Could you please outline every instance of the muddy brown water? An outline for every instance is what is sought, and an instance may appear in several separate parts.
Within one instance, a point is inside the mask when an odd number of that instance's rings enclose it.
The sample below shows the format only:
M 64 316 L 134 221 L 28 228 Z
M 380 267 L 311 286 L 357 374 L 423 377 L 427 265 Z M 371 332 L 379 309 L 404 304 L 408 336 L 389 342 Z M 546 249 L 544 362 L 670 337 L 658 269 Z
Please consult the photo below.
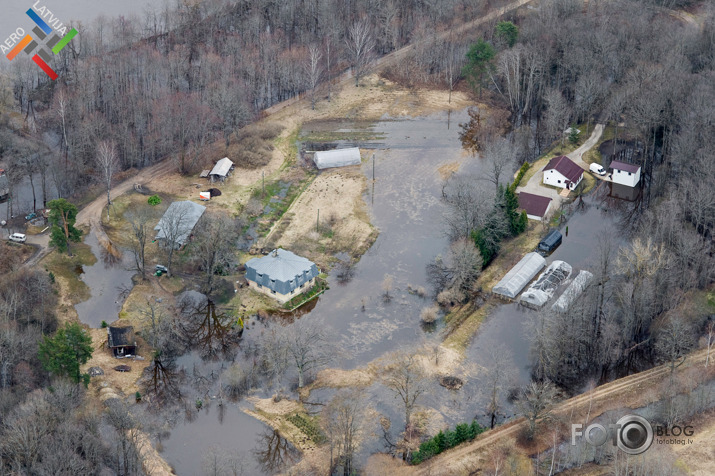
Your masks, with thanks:
M 86 283 L 90 290 L 92 296 L 88 300 L 74 305 L 80 321 L 94 328 L 101 327 L 102 320 L 111 323 L 117 319 L 127 292 L 132 286 L 132 277 L 135 271 L 131 270 L 132 258 L 130 252 L 124 252 L 122 258 L 118 261 L 106 252 L 99 243 L 94 233 L 90 232 L 83 241 L 90 246 L 93 253 L 97 258 L 97 262 L 91 266 L 84 266 L 79 278 Z

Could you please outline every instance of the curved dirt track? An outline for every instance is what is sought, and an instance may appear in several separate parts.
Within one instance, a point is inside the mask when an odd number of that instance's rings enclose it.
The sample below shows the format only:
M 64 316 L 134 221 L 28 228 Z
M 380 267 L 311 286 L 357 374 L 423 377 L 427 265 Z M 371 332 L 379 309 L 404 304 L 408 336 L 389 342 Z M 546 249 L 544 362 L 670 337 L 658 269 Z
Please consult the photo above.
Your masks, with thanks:
M 445 452 L 417 467 L 413 474 L 428 476 L 445 475 L 452 474 L 457 467 L 463 468 L 467 460 L 481 451 L 493 448 L 502 441 L 510 437 L 514 437 L 528 425 L 522 417 L 505 425 L 484 433 L 477 439 L 470 443 Z M 647 383 L 651 383 L 669 374 L 670 370 L 667 365 L 661 365 L 652 369 L 619 379 L 596 388 L 592 392 L 588 392 L 566 400 L 557 405 L 552 411 L 552 415 L 563 415 L 578 409 L 587 408 L 589 404 L 595 405 L 606 400 L 612 400 Z M 706 349 L 690 354 L 684 367 L 690 367 L 694 365 L 704 363 L 707 353 Z M 629 403 L 623 401 L 624 407 Z

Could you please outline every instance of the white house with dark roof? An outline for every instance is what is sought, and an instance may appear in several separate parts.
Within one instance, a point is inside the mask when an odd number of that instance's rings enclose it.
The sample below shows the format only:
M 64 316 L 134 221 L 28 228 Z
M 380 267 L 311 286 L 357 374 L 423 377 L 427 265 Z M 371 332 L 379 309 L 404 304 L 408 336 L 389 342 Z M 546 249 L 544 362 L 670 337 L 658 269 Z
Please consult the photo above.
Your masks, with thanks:
M 543 183 L 549 185 L 561 188 L 567 188 L 574 191 L 583 178 L 583 169 L 578 165 L 565 156 L 559 156 L 551 159 L 543 171 Z
M 279 248 L 265 256 L 249 260 L 246 264 L 246 270 L 245 277 L 250 287 L 255 290 L 266 294 L 283 303 L 312 288 L 320 271 L 314 263 L 289 251 Z
M 612 161 L 609 168 L 613 169 L 612 176 L 612 180 L 614 183 L 624 185 L 630 187 L 635 187 L 639 182 L 641 173 L 641 169 L 638 165 L 629 164 L 617 161 Z
M 520 192 L 518 195 L 518 208 L 525 211 L 529 219 L 540 221 L 548 214 L 552 200 L 552 198 L 546 197 L 525 192 Z

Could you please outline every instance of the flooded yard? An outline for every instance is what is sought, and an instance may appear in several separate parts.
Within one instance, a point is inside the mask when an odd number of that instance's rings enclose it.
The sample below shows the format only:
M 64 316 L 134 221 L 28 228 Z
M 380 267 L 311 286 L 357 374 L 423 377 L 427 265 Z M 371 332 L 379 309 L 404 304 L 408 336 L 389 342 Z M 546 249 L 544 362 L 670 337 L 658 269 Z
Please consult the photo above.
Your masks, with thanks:
M 354 278 L 343 285 L 329 275 L 330 289 L 296 317 L 323 321 L 338 334 L 345 352 L 332 366 L 347 369 L 359 367 L 385 354 L 408 346 L 441 339 L 440 332 L 429 332 L 420 325 L 419 315 L 422 308 L 431 304 L 425 266 L 438 255 L 446 252 L 449 242 L 443 231 L 444 204 L 441 199 L 442 176 L 439 168 L 479 174 L 482 164 L 479 158 L 465 154 L 458 139 L 458 123 L 466 119 L 466 111 L 402 120 L 386 119 L 369 127 L 360 125 L 360 134 L 377 138 L 360 140 L 360 147 L 373 149 L 375 156 L 374 166 L 370 153 L 360 168 L 369 181 L 365 199 L 374 225 L 381 234 L 356 265 Z M 515 365 L 515 388 L 530 381 L 530 343 L 526 324 L 535 311 L 514 303 L 500 304 L 489 316 L 467 349 L 465 384 L 460 390 L 448 390 L 435 383 L 425 399 L 425 406 L 436 409 L 443 424 L 451 425 L 477 417 L 481 423 L 486 424 L 483 401 L 479 387 L 480 370 L 488 365 L 489 352 L 498 342 L 510 353 Z M 213 402 L 211 411 L 199 411 L 194 419 L 175 425 L 169 438 L 162 440 L 164 458 L 181 474 L 195 474 L 199 469 L 199 457 L 220 441 L 229 451 L 244 450 L 254 442 L 265 441 L 264 425 L 232 407 L 218 412 Z M 623 205 L 608 197 L 608 188 L 603 186 L 573 205 L 569 212 L 569 235 L 565 235 L 565 223 L 562 227 L 563 243 L 546 261 L 563 260 L 574 266 L 574 271 L 594 268 L 597 259 L 596 244 L 603 232 L 610 234 L 618 247 L 627 237 L 623 229 L 624 218 L 636 205 Z M 366 397 L 379 413 L 399 421 L 400 413 L 393 403 L 392 395 L 378 382 L 366 388 Z M 228 363 L 196 364 L 200 359 L 195 355 L 179 358 L 179 366 L 194 374 L 215 375 Z M 247 332 L 241 345 L 249 345 L 273 324 L 262 323 Z M 311 392 L 310 402 L 327 402 L 335 392 L 329 388 Z M 382 439 L 376 438 L 361 450 L 360 460 L 383 448 Z M 341 144 L 343 139 L 352 145 L 345 124 L 337 124 L 343 137 L 337 139 L 325 132 L 326 124 L 321 124 L 321 133 Z M 382 283 L 386 276 L 392 276 L 393 286 L 389 302 L 383 298 Z M 254 467 L 270 474 L 272 470 L 261 465 L 255 454 L 245 460 Z M 513 407 L 505 401 L 500 421 L 513 415 Z M 265 398 L 272 389 L 262 388 L 256 393 Z M 422 287 L 428 291 L 422 298 L 414 290 Z M 196 434 L 211 436 L 196 440 Z
M 107 253 L 99 243 L 94 233 L 90 232 L 84 240 L 91 248 L 92 252 L 97 258 L 97 262 L 91 266 L 86 266 L 76 271 L 91 290 L 91 298 L 75 306 L 80 321 L 94 328 L 100 328 L 102 321 L 110 323 L 116 320 L 126 295 L 132 286 L 132 276 L 136 273 L 131 269 L 132 263 L 132 258 L 129 252 L 124 252 L 122 258 L 118 260 Z

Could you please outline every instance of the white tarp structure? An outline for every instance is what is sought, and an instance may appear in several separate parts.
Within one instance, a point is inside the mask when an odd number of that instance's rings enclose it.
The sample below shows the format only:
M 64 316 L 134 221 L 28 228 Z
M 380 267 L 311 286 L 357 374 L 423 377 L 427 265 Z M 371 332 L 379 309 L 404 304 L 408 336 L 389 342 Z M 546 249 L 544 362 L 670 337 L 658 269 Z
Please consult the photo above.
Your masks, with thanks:
M 546 260 L 536 252 L 527 253 L 492 289 L 493 293 L 514 299 L 539 271 L 544 268 Z
M 340 167 L 361 164 L 361 160 L 359 148 L 355 147 L 351 148 L 339 149 L 328 151 L 319 151 L 314 153 L 314 162 L 317 168 L 322 170 L 322 169 L 334 167 Z
M 226 157 L 217 162 L 216 164 L 210 172 L 211 179 L 212 181 L 217 179 L 222 180 L 229 175 L 234 165 L 232 161 Z
M 585 270 L 581 270 L 577 276 L 573 280 L 559 298 L 552 306 L 552 310 L 559 312 L 565 312 L 573 301 L 584 291 L 593 278 L 593 274 Z
M 563 261 L 554 260 L 539 277 L 521 296 L 520 301 L 524 304 L 536 307 L 542 307 L 553 295 L 556 290 L 562 283 L 568 279 L 572 271 L 572 266 Z

